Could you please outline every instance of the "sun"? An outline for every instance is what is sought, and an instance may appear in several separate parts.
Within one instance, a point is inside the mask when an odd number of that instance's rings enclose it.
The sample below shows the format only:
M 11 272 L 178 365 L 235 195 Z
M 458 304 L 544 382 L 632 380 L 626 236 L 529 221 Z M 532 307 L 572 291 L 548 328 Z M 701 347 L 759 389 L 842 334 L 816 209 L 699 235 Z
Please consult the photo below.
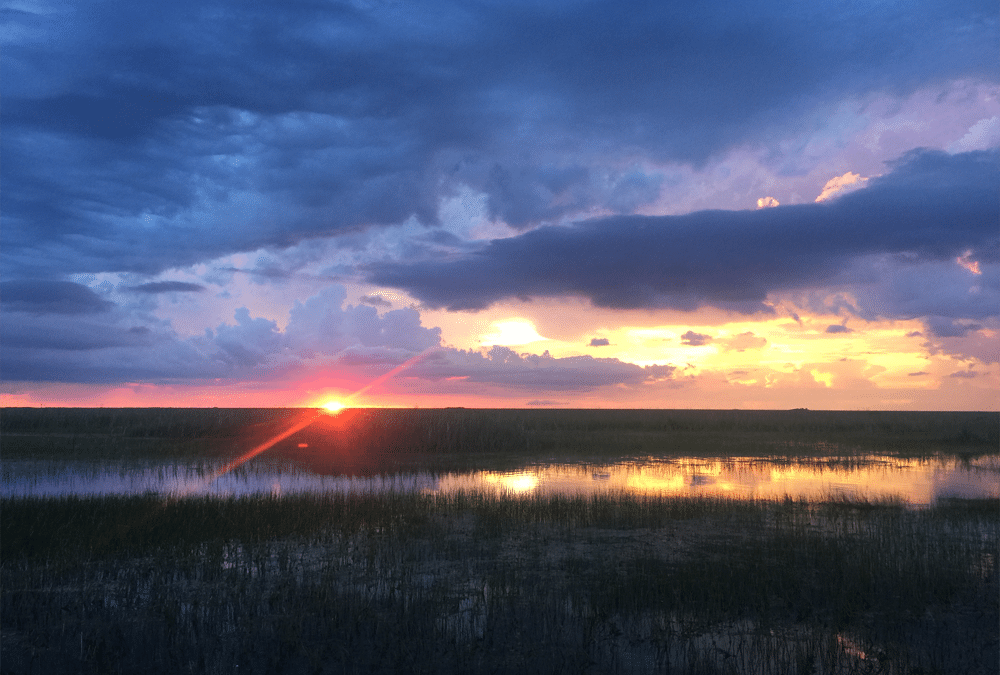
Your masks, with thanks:
M 335 400 L 331 400 L 324 403 L 322 407 L 327 412 L 332 414 L 336 414 L 340 412 L 345 406 L 339 401 Z

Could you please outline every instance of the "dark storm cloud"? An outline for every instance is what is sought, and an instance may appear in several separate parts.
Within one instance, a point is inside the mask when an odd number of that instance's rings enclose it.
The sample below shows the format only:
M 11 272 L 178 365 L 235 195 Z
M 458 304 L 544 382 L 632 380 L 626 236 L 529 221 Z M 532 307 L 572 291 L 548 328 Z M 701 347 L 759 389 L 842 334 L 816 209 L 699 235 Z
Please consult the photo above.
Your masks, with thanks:
M 0 298 L 4 311 L 19 311 L 40 314 L 90 314 L 106 312 L 114 306 L 111 302 L 104 300 L 88 287 L 67 281 L 36 280 L 0 281 Z
M 924 262 L 950 262 L 970 248 L 982 263 L 998 262 L 998 205 L 995 188 L 1000 171 L 1000 150 L 951 155 L 935 151 L 914 151 L 901 158 L 887 174 L 870 180 L 868 187 L 830 202 L 779 207 L 754 211 L 703 211 L 681 216 L 601 218 L 566 226 L 545 226 L 519 236 L 493 241 L 475 254 L 457 260 L 373 264 L 369 269 L 370 282 L 401 288 L 430 307 L 458 310 L 481 309 L 504 299 L 568 295 L 587 296 L 594 305 L 615 308 L 662 307 L 691 310 L 707 304 L 745 311 L 772 311 L 762 303 L 770 292 L 840 283 L 851 284 L 866 281 L 844 276 L 854 261 L 873 256 L 897 256 L 909 266 Z M 900 310 L 890 306 L 881 310 L 890 315 Z M 912 315 L 920 315 L 919 307 L 906 307 Z
M 152 282 L 132 287 L 128 289 L 137 292 L 151 294 L 157 294 L 171 292 L 201 292 L 205 290 L 204 286 L 198 284 L 178 281 L 163 281 L 161 282 Z
M 662 178 L 628 166 L 637 158 L 698 164 L 740 143 L 760 143 L 781 154 L 773 139 L 801 130 L 844 99 L 878 91 L 904 95 L 919 87 L 959 78 L 995 81 L 996 6 L 984 0 L 928 0 L 861 5 L 840 0 L 806 4 L 705 2 L 687 6 L 653 0 L 625 3 L 551 2 L 409 3 L 180 1 L 168 3 L 100 1 L 5 13 L 2 199 L 5 268 L 22 276 L 80 272 L 131 271 L 151 274 L 238 251 L 291 245 L 307 237 L 417 219 L 434 224 L 440 199 L 464 185 L 487 194 L 489 212 L 519 229 L 596 208 L 627 214 L 656 198 Z

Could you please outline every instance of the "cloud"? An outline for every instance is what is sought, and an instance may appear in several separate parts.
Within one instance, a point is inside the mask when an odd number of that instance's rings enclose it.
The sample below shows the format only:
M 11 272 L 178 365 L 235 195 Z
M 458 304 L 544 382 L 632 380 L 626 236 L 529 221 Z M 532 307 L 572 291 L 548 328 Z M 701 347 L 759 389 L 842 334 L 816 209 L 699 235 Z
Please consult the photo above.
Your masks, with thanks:
M 696 333 L 690 330 L 681 335 L 681 342 L 686 345 L 693 346 L 701 346 L 713 340 L 712 336 L 705 334 Z
M 408 308 L 390 311 L 380 316 L 374 307 L 364 305 L 343 307 L 347 295 L 342 286 L 330 286 L 308 299 L 305 303 L 297 302 L 291 311 L 285 333 L 289 348 L 302 355 L 335 355 L 352 346 L 384 348 L 404 350 L 410 353 L 418 353 L 440 344 L 440 329 L 422 327 L 418 310 Z
M 815 200 L 817 202 L 823 202 L 851 191 L 862 188 L 869 179 L 849 171 L 841 176 L 830 179 L 825 185 L 821 193 Z
M 252 318 L 247 307 L 241 307 L 235 312 L 236 325 L 222 324 L 210 335 L 214 344 L 222 350 L 227 361 L 240 368 L 247 368 L 272 362 L 275 355 L 281 352 L 284 345 L 284 337 L 278 329 L 276 322 L 262 318 Z
M 434 380 L 462 377 L 469 383 L 493 384 L 511 388 L 544 391 L 587 391 L 601 387 L 619 385 L 636 387 L 649 383 L 672 379 L 676 367 L 669 365 L 654 365 L 642 367 L 611 358 L 595 358 L 588 356 L 557 358 L 546 352 L 542 354 L 520 354 L 507 347 L 495 345 L 485 353 L 450 349 L 441 350 L 416 364 L 408 372 L 410 376 Z
M 950 320 L 967 319 L 981 320 L 991 316 L 997 316 L 1000 305 L 1000 267 L 995 263 L 979 263 L 981 274 L 975 275 L 951 258 L 935 260 L 923 258 L 913 254 L 871 255 L 845 264 L 841 277 L 855 280 L 853 288 L 847 287 L 855 301 L 855 306 L 846 310 L 868 319 L 883 317 L 913 318 L 927 316 L 946 317 Z M 986 242 L 980 247 L 978 256 L 983 260 L 995 258 L 999 250 L 997 244 Z
M 767 339 L 762 337 L 757 336 L 751 331 L 739 334 L 728 340 L 724 341 L 724 347 L 725 351 L 744 351 L 748 349 L 761 349 L 767 345 Z
M 80 284 L 66 281 L 34 280 L 0 281 L 0 297 L 5 311 L 17 311 L 41 314 L 91 314 L 107 312 L 115 305 L 100 297 L 89 288 Z
M 128 288 L 133 291 L 142 293 L 155 294 L 171 292 L 203 292 L 206 288 L 199 284 L 176 281 L 163 281 L 159 282 L 152 282 Z
M 1000 261 L 996 224 L 999 216 L 994 187 L 1000 170 L 1000 151 L 957 154 L 923 150 L 911 152 L 892 164 L 890 172 L 869 181 L 867 187 L 828 202 L 777 207 L 755 211 L 703 211 L 680 216 L 624 216 L 587 220 L 567 226 L 546 226 L 515 237 L 493 241 L 475 253 L 457 259 L 374 263 L 367 267 L 369 282 L 403 289 L 430 307 L 454 310 L 478 310 L 505 299 L 577 295 L 588 298 L 596 306 L 615 308 L 667 308 L 690 310 L 709 305 L 745 312 L 774 311 L 763 303 L 769 293 L 837 284 L 857 285 L 858 280 L 843 275 L 844 270 L 869 256 L 903 256 L 906 266 L 954 259 L 968 249 L 976 252 L 982 262 Z M 879 309 L 887 316 L 898 314 L 892 306 Z M 918 299 L 910 315 L 921 315 Z
M 487 196 L 488 213 L 521 230 L 596 213 L 630 214 L 653 202 L 669 179 L 655 166 L 677 163 L 698 168 L 736 147 L 753 146 L 778 154 L 780 141 L 812 128 L 841 103 L 882 92 L 893 97 L 959 80 L 995 82 L 996 8 L 984 1 L 919 0 L 905 8 L 887 2 L 859 9 L 823 1 L 792 12 L 776 1 L 740 5 L 714 0 L 684 10 L 652 0 L 629 3 L 456 3 L 445 0 L 387 6 L 381 3 L 244 3 L 233 0 L 183 1 L 162 7 L 139 1 L 127 6 L 107 1 L 10 14 L 4 61 L 3 193 L 5 278 L 119 271 L 153 274 L 242 251 L 290 246 L 307 239 L 408 222 L 437 224 L 439 204 L 465 187 Z M 981 148 L 988 133 L 975 127 L 956 149 Z
M 845 325 L 833 324 L 835 325 L 828 325 L 826 329 L 825 328 L 825 333 L 832 334 L 838 334 L 851 333 L 854 331 Z
M 360 302 L 377 307 L 390 307 L 393 305 L 380 295 L 375 294 L 373 295 L 364 295 L 359 298 Z
M 948 147 L 949 152 L 966 152 L 976 150 L 983 150 L 1000 146 L 1000 117 L 995 116 L 980 120 L 970 128 L 967 134 Z
M 951 373 L 948 377 L 955 378 L 972 378 L 976 377 L 980 374 L 970 370 L 965 371 L 959 371 Z
M 930 316 L 925 321 L 926 328 L 935 336 L 944 338 L 955 337 L 963 337 L 970 333 L 981 329 L 984 326 L 972 322 L 955 320 L 947 317 L 935 316 Z
M 779 206 L 780 202 L 776 199 L 769 196 L 757 199 L 757 209 L 767 208 L 771 208 Z
M 589 346 L 593 347 L 604 346 L 610 346 L 610 341 L 606 338 L 592 338 L 590 341 Z
M 956 263 L 973 274 L 978 275 L 982 274 L 979 263 L 978 261 L 972 259 L 972 251 L 968 250 L 956 258 Z
M 2 339 L 4 349 L 17 349 L 37 351 L 87 351 L 114 347 L 149 346 L 155 343 L 149 328 L 143 327 L 125 328 L 107 323 L 74 317 L 48 315 L 24 317 L 20 320 L 5 322 Z M 5 371 L 10 362 L 5 358 Z
M 135 324 L 136 316 L 121 307 L 109 312 L 106 320 L 97 321 L 88 314 L 53 313 L 39 314 L 23 313 L 20 321 L 5 323 L 2 339 L 4 380 L 107 383 L 138 381 L 156 382 L 249 379 L 259 383 L 282 381 L 330 369 L 363 383 L 422 354 L 422 358 L 406 370 L 406 377 L 422 381 L 426 388 L 489 385 L 535 391 L 587 391 L 606 386 L 635 387 L 671 379 L 675 368 L 669 365 L 638 366 L 615 359 L 584 356 L 557 358 L 547 354 L 520 353 L 499 344 L 484 352 L 441 347 L 440 329 L 423 327 L 417 309 L 390 310 L 379 316 L 374 307 L 345 305 L 346 292 L 342 286 L 330 286 L 293 307 L 284 330 L 273 320 L 253 316 L 245 306 L 235 310 L 232 323 L 223 323 L 196 337 L 182 338 L 162 323 L 153 327 Z

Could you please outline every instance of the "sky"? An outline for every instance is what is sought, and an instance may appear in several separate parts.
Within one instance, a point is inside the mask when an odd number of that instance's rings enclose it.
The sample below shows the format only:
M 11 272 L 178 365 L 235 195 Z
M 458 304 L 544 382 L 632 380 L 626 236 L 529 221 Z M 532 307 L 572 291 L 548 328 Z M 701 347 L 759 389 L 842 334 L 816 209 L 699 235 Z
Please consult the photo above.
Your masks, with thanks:
M 4 59 L 0 181 L 0 404 L 7 406 L 315 406 L 334 399 L 354 406 L 1000 410 L 1000 31 L 995 3 L 982 0 L 701 2 L 292 0 L 102 1 L 13 0 L 4 4 L 0 36 Z

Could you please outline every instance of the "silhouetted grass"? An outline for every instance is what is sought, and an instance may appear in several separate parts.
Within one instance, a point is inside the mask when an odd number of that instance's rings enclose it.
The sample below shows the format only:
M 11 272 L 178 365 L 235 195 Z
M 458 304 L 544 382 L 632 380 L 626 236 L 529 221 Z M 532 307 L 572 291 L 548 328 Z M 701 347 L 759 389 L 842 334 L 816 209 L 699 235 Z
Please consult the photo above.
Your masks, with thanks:
M 893 501 L 746 501 L 717 498 L 652 497 L 614 492 L 591 497 L 458 495 L 300 495 L 285 497 L 157 499 L 151 496 L 1 500 L 3 672 L 351 672 L 613 672 L 798 673 L 885 672 L 996 673 L 998 612 L 997 543 L 1000 533 L 1000 501 L 950 500 L 916 511 Z

